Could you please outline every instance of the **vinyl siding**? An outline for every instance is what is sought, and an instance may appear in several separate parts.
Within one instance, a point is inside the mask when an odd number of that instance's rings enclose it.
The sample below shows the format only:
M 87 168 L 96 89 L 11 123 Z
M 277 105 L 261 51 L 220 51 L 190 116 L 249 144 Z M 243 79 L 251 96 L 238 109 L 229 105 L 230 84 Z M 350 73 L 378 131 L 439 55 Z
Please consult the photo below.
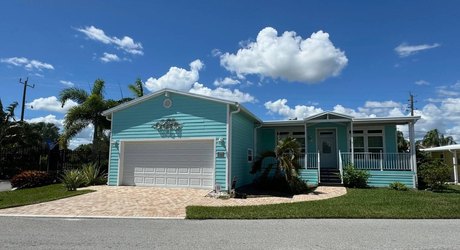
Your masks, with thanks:
M 307 182 L 307 185 L 312 186 L 314 186 L 318 185 L 318 170 L 316 169 L 302 169 L 299 171 L 299 175 L 301 179 Z
M 254 119 L 251 118 L 240 112 L 232 115 L 232 127 L 231 131 L 232 135 L 231 166 L 231 181 L 235 176 L 237 179 L 237 187 L 252 183 L 254 175 L 250 174 L 252 162 L 248 162 L 247 155 L 248 149 L 253 149 L 253 158 L 257 157 L 256 156 L 254 150 Z
M 223 138 L 226 142 L 227 105 L 212 101 L 173 93 L 169 93 L 169 97 L 162 96 L 158 96 L 116 112 L 112 116 L 112 140 L 139 139 L 154 139 L 167 138 L 171 139 L 192 138 L 210 138 L 214 139 Z M 168 134 L 160 134 L 157 130 L 152 127 L 157 121 L 169 118 L 174 118 L 183 125 L 182 130 Z M 109 171 L 109 185 L 117 185 L 119 157 L 119 144 L 112 144 Z M 216 158 L 215 164 L 215 181 L 225 189 L 226 179 L 226 158 Z M 163 101 L 167 98 L 171 99 L 173 103 L 169 109 L 163 107 Z M 219 143 L 216 143 L 215 151 L 226 151 L 225 146 Z
M 368 180 L 368 185 L 374 187 L 388 187 L 390 183 L 396 182 L 400 182 L 404 184 L 408 187 L 410 188 L 414 187 L 414 172 L 412 171 L 376 171 L 372 170 L 370 171 L 369 172 L 370 176 Z

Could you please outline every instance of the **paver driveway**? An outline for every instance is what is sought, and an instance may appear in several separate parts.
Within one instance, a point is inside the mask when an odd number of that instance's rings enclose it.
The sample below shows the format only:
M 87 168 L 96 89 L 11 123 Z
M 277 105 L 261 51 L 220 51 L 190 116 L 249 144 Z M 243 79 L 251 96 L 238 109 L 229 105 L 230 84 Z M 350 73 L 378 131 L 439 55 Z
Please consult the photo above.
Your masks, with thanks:
M 325 199 L 342 195 L 346 193 L 346 189 L 342 187 L 321 187 L 317 188 L 316 192 L 308 195 L 297 195 L 291 198 L 273 197 L 242 199 L 229 199 L 227 200 L 205 197 L 210 191 L 208 190 L 176 188 L 140 187 L 130 187 L 122 186 L 118 187 L 100 186 L 88 187 L 96 192 L 63 199 L 54 201 L 20 207 L 4 209 L 0 210 L 0 215 L 34 215 L 57 216 L 80 216 L 84 217 L 91 216 L 154 217 L 177 217 L 181 218 L 185 217 L 185 208 L 190 205 L 228 206 L 243 205 L 255 205 Z

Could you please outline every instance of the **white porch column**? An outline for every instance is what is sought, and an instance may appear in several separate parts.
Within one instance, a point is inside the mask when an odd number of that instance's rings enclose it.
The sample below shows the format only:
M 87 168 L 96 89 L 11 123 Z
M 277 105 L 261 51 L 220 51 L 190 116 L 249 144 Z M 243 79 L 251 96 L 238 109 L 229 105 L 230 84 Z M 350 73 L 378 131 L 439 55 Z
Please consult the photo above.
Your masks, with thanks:
M 304 166 L 306 170 L 308 166 L 307 167 L 308 159 L 308 143 L 307 126 L 305 121 L 304 126 L 304 141 L 305 145 L 304 146 L 305 150 L 304 159 Z
M 454 183 L 457 184 L 458 184 L 458 165 L 457 150 L 451 150 L 453 151 L 449 151 L 453 154 L 453 162 L 454 178 Z
M 416 188 L 418 179 L 417 178 L 417 173 L 416 156 L 415 137 L 415 135 L 414 122 L 411 122 L 407 125 L 409 125 L 409 134 L 410 148 L 410 152 L 411 168 L 414 172 L 414 188 Z
M 354 134 L 353 129 L 354 131 L 353 125 L 353 121 L 351 121 L 350 124 L 350 139 L 351 155 L 351 164 L 354 165 Z

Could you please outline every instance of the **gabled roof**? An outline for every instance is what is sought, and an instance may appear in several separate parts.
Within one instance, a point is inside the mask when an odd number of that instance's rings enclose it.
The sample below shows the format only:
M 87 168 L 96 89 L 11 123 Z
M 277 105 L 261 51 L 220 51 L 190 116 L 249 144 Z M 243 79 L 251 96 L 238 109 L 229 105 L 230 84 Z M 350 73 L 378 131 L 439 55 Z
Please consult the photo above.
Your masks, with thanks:
M 217 98 L 196 94 L 166 88 L 155 92 L 153 92 L 143 96 L 121 104 L 109 109 L 102 112 L 102 116 L 109 116 L 113 113 L 127 108 L 137 104 L 148 100 L 162 95 L 168 93 L 172 93 L 185 96 L 207 100 L 219 103 L 233 105 L 233 106 L 241 108 L 241 110 L 259 122 L 262 123 L 260 119 L 251 112 L 241 105 L 240 103 L 232 101 Z
M 430 152 L 444 151 L 455 150 L 460 151 L 460 144 L 452 144 L 454 145 L 449 145 L 436 147 L 421 149 L 420 149 L 421 151 Z
M 350 116 L 334 112 L 328 111 L 314 115 L 310 116 L 304 119 L 305 121 L 320 120 L 344 120 L 342 119 L 348 120 L 352 120 L 353 118 L 354 117 Z

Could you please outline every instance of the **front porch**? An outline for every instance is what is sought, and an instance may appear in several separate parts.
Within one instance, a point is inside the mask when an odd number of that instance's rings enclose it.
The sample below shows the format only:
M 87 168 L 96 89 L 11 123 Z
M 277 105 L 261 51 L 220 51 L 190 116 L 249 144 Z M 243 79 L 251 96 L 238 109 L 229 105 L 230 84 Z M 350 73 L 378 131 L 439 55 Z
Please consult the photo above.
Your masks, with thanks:
M 337 156 L 338 160 L 338 168 L 332 168 L 328 165 L 322 164 L 320 152 L 302 154 L 298 159 L 298 164 L 303 167 L 300 171 L 301 178 L 311 183 L 324 184 L 343 184 L 342 180 L 344 168 L 348 165 L 352 165 L 357 169 L 369 171 L 370 175 L 369 181 L 369 185 L 378 187 L 387 186 L 391 183 L 397 181 L 405 184 L 410 187 L 415 187 L 415 168 L 412 163 L 410 153 L 374 153 L 364 152 L 356 153 L 339 151 Z M 335 179 L 330 175 L 336 175 Z
M 416 187 L 416 176 L 415 133 L 414 124 L 420 117 L 358 118 L 332 112 L 325 112 L 300 120 L 278 121 L 266 122 L 258 129 L 256 134 L 256 150 L 258 154 L 274 148 L 279 140 L 288 137 L 296 138 L 300 145 L 301 156 L 298 163 L 303 167 L 300 172 L 301 178 L 311 184 L 341 183 L 345 166 L 352 165 L 357 169 L 368 170 L 371 175 L 368 182 L 369 186 L 387 186 L 393 182 L 399 181 L 410 187 Z M 407 126 L 410 148 L 400 153 L 398 147 L 398 128 L 401 124 Z

